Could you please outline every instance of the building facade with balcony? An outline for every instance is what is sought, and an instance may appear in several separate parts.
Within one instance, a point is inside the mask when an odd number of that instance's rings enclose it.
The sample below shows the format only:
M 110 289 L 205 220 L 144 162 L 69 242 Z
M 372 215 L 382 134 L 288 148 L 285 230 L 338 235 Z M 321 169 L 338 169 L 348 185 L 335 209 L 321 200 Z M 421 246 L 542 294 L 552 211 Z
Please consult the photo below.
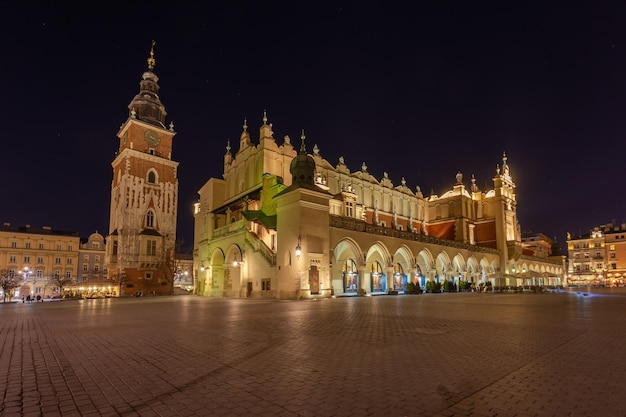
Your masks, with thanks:
M 479 190 L 473 177 L 467 185 L 460 172 L 453 176 L 450 189 L 441 195 L 424 196 L 419 187 L 411 189 L 403 177 L 400 185 L 393 184 L 386 172 L 382 178 L 375 178 L 363 163 L 359 170 L 351 171 L 342 156 L 334 166 L 322 157 L 317 146 L 308 154 L 303 131 L 299 151 L 286 135 L 280 145 L 274 138 L 271 125 L 264 114 L 257 144 L 253 143 L 245 121 L 236 152 L 231 152 L 230 142 L 226 147 L 223 178 L 210 178 L 199 191 L 199 199 L 194 208 L 194 272 L 196 276 L 195 293 L 207 296 L 291 299 L 325 297 L 343 295 L 403 293 L 409 284 L 450 283 L 459 288 L 470 284 L 497 287 L 517 287 L 537 278 L 545 285 L 562 285 L 565 277 L 565 259 L 525 245 L 522 241 L 517 216 L 517 198 L 512 173 L 506 156 L 496 165 L 492 190 Z
M 595 227 L 587 233 L 574 236 L 568 233 L 567 241 L 568 255 L 568 282 L 574 285 L 615 286 L 622 286 L 626 284 L 626 223 L 616 224 L 612 222 Z
M 0 270 L 6 271 L 8 275 L 20 277 L 20 286 L 14 290 L 13 296 L 20 298 L 30 296 L 35 298 L 39 296 L 44 298 L 62 296 L 62 289 L 77 281 L 80 239 L 77 232 L 55 230 L 48 226 L 37 228 L 29 225 L 21 226 L 13 226 L 9 223 L 4 223 L 0 228 Z

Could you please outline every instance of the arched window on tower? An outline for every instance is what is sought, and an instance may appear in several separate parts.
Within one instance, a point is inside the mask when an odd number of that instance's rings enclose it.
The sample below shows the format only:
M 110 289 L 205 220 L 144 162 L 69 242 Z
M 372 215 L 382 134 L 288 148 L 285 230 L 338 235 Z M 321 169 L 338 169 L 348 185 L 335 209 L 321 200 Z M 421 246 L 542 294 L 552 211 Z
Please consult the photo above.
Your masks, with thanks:
M 156 184 L 157 182 L 157 176 L 155 171 L 154 170 L 150 170 L 147 175 L 147 182 L 151 184 Z
M 149 228 L 154 228 L 154 213 L 152 210 L 148 210 L 147 214 L 146 215 L 146 227 Z

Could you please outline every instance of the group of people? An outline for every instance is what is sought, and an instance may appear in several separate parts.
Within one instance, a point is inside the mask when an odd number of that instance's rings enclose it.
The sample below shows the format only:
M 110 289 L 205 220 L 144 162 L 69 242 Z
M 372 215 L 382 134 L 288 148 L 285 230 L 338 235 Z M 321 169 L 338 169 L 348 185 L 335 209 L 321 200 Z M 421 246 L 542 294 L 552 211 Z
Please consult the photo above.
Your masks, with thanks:
M 42 295 L 32 296 L 32 298 L 30 294 L 26 296 L 26 299 L 23 295 L 22 300 L 23 304 L 25 301 L 30 302 L 36 301 L 37 302 L 43 302 L 43 298 L 40 296 Z

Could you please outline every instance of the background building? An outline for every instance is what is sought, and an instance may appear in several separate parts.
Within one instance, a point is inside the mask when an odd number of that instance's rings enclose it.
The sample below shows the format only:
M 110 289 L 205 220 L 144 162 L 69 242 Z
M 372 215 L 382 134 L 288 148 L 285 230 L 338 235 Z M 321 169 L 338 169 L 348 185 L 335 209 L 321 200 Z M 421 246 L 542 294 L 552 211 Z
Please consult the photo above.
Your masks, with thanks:
M 96 232 L 90 235 L 85 241 L 81 240 L 79 251 L 78 272 L 78 278 L 74 290 L 82 297 L 106 297 L 117 296 L 117 289 L 114 285 L 108 278 L 108 274 L 105 262 L 105 257 L 106 249 L 104 237 L 100 233 Z
M 21 279 L 21 284 L 14 292 L 14 297 L 40 296 L 45 298 L 62 295 L 63 289 L 76 281 L 78 266 L 80 239 L 76 232 L 55 230 L 48 226 L 40 228 L 34 228 L 29 225 L 21 226 L 12 226 L 8 223 L 4 223 L 0 228 L 0 269 L 12 276 L 19 275 Z
M 568 282 L 575 285 L 621 286 L 626 284 L 626 223 L 619 224 L 608 223 L 604 225 L 594 227 L 590 232 L 574 237 L 569 233 L 567 237 L 568 257 Z
M 295 150 L 288 135 L 279 146 L 264 113 L 258 144 L 253 144 L 245 120 L 236 154 L 231 153 L 230 143 L 226 148 L 223 178 L 211 178 L 199 191 L 199 201 L 195 204 L 194 267 L 196 277 L 196 293 L 209 296 L 289 298 L 325 297 L 335 295 L 404 292 L 409 281 L 426 287 L 428 283 L 448 283 L 455 287 L 470 285 L 488 285 L 501 288 L 528 285 L 561 285 L 565 276 L 565 259 L 561 256 L 552 256 L 543 246 L 523 245 L 517 218 L 517 201 L 514 181 L 505 155 L 496 167 L 492 190 L 480 191 L 474 178 L 466 185 L 462 173 L 456 173 L 450 190 L 441 195 L 424 196 L 420 188 L 410 189 L 403 177 L 401 185 L 394 185 L 386 173 L 379 180 L 370 174 L 364 162 L 360 170 L 351 172 L 342 156 L 335 167 L 323 159 L 317 146 L 307 155 L 303 131 L 299 153 Z
M 169 295 L 173 289 L 178 193 L 177 162 L 171 159 L 174 133 L 173 122 L 166 126 L 166 110 L 159 97 L 158 77 L 153 71 L 155 65 L 154 52 L 151 48 L 147 71 L 143 73 L 139 92 L 128 105 L 128 117 L 117 133 L 119 140 L 119 150 L 112 164 L 113 172 L 109 233 L 107 237 L 106 264 L 109 277 L 117 286 L 121 295 L 156 293 Z

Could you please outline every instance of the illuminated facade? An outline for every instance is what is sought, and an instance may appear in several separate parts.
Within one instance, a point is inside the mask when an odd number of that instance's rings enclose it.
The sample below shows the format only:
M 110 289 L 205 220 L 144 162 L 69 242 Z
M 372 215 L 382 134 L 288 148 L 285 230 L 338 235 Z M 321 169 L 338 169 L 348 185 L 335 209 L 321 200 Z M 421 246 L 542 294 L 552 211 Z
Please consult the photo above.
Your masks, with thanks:
M 424 287 L 429 283 L 448 283 L 457 288 L 489 284 L 494 287 L 516 287 L 524 285 L 562 285 L 565 274 L 565 258 L 523 247 L 519 230 L 515 186 L 506 155 L 496 167 L 492 190 L 481 191 L 473 178 L 466 184 L 461 173 L 457 173 L 450 189 L 442 195 L 424 196 L 419 187 L 411 190 L 403 177 L 400 185 L 394 185 L 386 173 L 379 179 L 370 174 L 364 162 L 358 171 L 351 171 L 342 156 L 334 167 L 323 158 L 316 145 L 308 155 L 303 131 L 299 152 L 286 135 L 280 145 L 274 138 L 272 128 L 264 114 L 257 144 L 253 143 L 245 121 L 236 153 L 231 153 L 230 143 L 225 150 L 223 178 L 210 178 L 199 191 L 199 199 L 195 206 L 194 251 L 195 293 L 206 296 L 292 299 L 326 297 L 337 295 L 403 293 L 410 281 Z
M 0 228 L 0 270 L 4 270 L 12 275 L 20 277 L 21 285 L 13 291 L 15 297 L 29 296 L 34 297 L 40 296 L 45 298 L 53 296 L 61 296 L 59 282 L 63 282 L 67 285 L 76 282 L 77 276 L 80 239 L 77 232 L 55 230 L 47 226 L 41 228 L 14 226 L 5 222 Z
M 619 224 L 608 223 L 608 224 L 595 227 L 589 233 L 574 237 L 568 234 L 567 244 L 568 250 L 568 282 L 575 285 L 618 286 L 626 285 L 626 223 Z
M 148 62 L 148 70 L 143 73 L 139 92 L 128 105 L 128 117 L 118 131 L 119 149 L 112 164 L 113 172 L 109 233 L 107 237 L 106 263 L 109 279 L 116 283 L 122 296 L 139 293 L 171 294 L 173 278 L 164 276 L 160 265 L 174 253 L 178 198 L 177 162 L 172 159 L 173 138 L 175 134 L 173 123 L 166 125 L 165 118 L 167 114 L 159 96 L 158 78 L 153 71 L 155 65 L 154 52 L 152 48 Z

